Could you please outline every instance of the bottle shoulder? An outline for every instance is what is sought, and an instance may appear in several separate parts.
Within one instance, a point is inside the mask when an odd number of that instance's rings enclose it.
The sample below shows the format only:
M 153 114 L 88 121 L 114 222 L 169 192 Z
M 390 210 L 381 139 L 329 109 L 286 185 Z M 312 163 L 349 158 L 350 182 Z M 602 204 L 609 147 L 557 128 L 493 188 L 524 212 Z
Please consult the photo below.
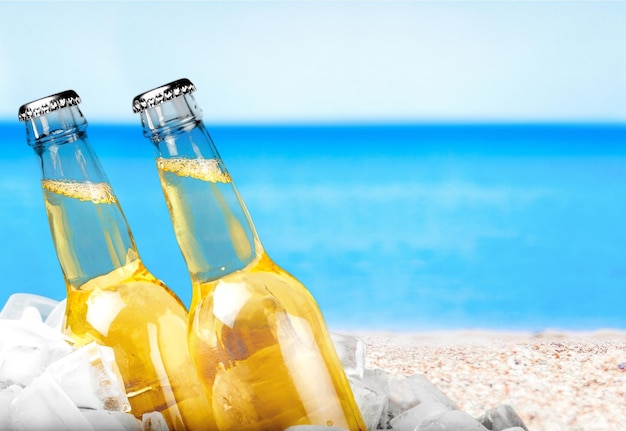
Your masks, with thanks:
M 219 279 L 208 282 L 193 288 L 199 288 L 204 293 L 192 307 L 192 314 L 211 314 L 215 318 L 227 324 L 232 324 L 236 321 L 242 322 L 270 318 L 281 314 L 311 318 L 321 319 L 321 313 L 315 300 L 307 288 L 297 279 L 278 265 L 264 253 L 248 266 Z M 206 318 L 201 316 L 200 321 Z
M 106 274 L 93 278 L 78 288 L 71 288 L 67 296 L 92 297 L 107 295 L 114 292 L 128 305 L 135 303 L 139 306 L 150 302 L 168 304 L 167 307 L 180 308 L 186 311 L 183 303 L 165 283 L 148 270 L 139 256 L 134 253 L 130 253 L 128 263 Z

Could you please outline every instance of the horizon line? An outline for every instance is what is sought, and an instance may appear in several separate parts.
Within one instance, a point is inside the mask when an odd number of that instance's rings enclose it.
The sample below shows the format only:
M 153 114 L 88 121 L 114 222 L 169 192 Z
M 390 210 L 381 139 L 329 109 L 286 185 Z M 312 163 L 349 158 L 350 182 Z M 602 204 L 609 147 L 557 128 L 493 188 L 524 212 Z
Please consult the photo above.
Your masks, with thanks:
M 343 128 L 358 127 L 362 128 L 371 127 L 434 127 L 438 126 L 447 127 L 556 127 L 597 127 L 626 128 L 626 121 L 606 120 L 565 121 L 561 120 L 483 120 L 479 121 L 471 120 L 430 120 L 384 121 L 273 121 L 208 121 L 204 119 L 204 124 L 211 127 L 256 128 Z M 90 126 L 117 126 L 142 127 L 139 122 L 112 120 L 87 120 Z M 11 125 L 22 125 L 18 119 L 0 118 L 0 125 L 4 126 Z

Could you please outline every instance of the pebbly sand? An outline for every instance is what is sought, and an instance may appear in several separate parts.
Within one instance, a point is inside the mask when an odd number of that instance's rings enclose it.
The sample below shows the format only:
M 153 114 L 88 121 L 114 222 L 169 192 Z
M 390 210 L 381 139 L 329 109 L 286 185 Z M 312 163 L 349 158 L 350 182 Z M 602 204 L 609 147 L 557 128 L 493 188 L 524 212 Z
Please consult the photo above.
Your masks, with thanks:
M 524 421 L 530 431 L 617 431 L 626 429 L 626 331 L 516 333 L 480 331 L 462 331 L 434 333 L 351 333 L 365 342 L 367 350 L 367 368 L 382 368 L 396 377 L 422 373 L 464 411 L 475 417 L 501 404 L 510 404 Z

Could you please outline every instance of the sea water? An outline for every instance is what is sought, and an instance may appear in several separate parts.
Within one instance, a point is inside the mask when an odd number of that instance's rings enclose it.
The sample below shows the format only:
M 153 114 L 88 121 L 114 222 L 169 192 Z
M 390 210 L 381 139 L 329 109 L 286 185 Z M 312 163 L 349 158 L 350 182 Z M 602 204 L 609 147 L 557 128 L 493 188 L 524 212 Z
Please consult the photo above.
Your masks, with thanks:
M 626 317 L 622 304 L 622 287 L 626 281 L 626 199 L 626 127 L 613 125 L 549 125 L 213 126 L 207 126 L 251 215 L 267 253 L 307 286 L 318 302 L 330 329 L 420 330 L 471 328 L 540 330 L 548 328 L 575 329 L 626 328 Z M 61 299 L 66 291 L 49 233 L 39 185 L 40 170 L 33 152 L 24 142 L 21 124 L 0 124 L 3 148 L 0 164 L 0 266 L 0 304 L 14 292 L 28 292 Z M 150 146 L 135 125 L 90 124 L 90 139 L 124 208 L 144 262 L 188 304 L 192 295 L 189 278 L 170 224 Z

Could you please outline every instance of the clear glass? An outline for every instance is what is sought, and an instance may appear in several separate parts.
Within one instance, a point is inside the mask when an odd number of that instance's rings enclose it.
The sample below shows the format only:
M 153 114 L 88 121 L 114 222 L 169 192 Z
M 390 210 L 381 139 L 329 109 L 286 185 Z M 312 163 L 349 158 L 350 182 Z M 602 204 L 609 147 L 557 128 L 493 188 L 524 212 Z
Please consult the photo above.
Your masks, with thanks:
M 132 413 L 140 419 L 145 412 L 161 411 L 171 430 L 215 430 L 210 407 L 191 360 L 186 339 L 188 315 L 184 306 L 171 290 L 146 269 L 138 253 L 130 230 L 118 201 L 87 138 L 86 131 L 87 123 L 77 106 L 72 106 L 26 121 L 27 140 L 39 156 L 43 175 L 42 184 L 45 206 L 56 251 L 67 284 L 67 308 L 63 329 L 80 347 L 94 341 L 112 348 L 124 382 Z
M 157 168 L 178 242 L 188 266 L 193 288 L 189 330 L 190 351 L 212 404 L 214 417 L 220 430 L 283 430 L 293 425 L 310 424 L 356 430 L 366 429 L 318 306 L 310 293 L 302 284 L 272 261 L 263 248 L 244 204 L 201 119 L 201 112 L 192 94 L 185 94 L 141 112 L 144 134 L 157 146 Z

